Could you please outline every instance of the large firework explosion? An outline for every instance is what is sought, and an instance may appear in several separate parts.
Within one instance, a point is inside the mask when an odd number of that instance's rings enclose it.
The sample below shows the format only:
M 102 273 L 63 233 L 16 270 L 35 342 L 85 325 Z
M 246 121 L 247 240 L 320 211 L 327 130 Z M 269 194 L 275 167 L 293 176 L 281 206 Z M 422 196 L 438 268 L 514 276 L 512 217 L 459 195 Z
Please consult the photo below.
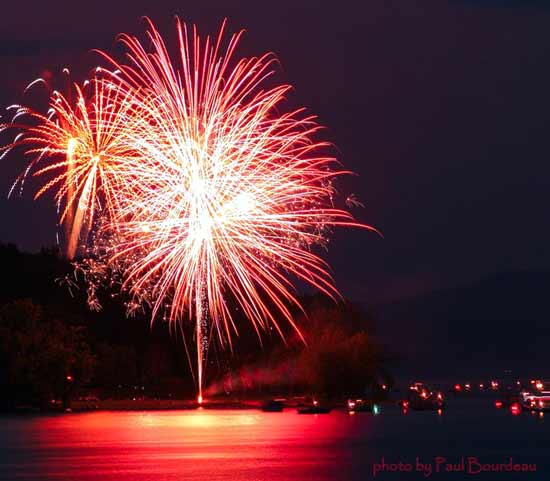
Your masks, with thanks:
M 282 335 L 277 319 L 284 318 L 300 333 L 292 318 L 290 307 L 299 306 L 291 279 L 300 279 L 331 296 L 338 295 L 326 264 L 311 248 L 326 243 L 330 228 L 338 225 L 371 228 L 356 221 L 348 211 L 334 207 L 334 178 L 346 173 L 327 152 L 327 144 L 316 140 L 320 125 L 302 109 L 281 113 L 289 85 L 267 87 L 266 79 L 274 73 L 274 55 L 235 60 L 234 53 L 242 33 L 234 34 L 223 48 L 224 24 L 216 38 L 201 39 L 195 30 L 177 20 L 178 56 L 173 59 L 154 25 L 148 22 L 148 51 L 136 37 L 120 36 L 128 54 L 122 63 L 101 51 L 110 66 L 95 73 L 88 86 L 89 94 L 77 86 L 74 104 L 57 92 L 52 93 L 50 110 L 46 116 L 17 105 L 13 122 L 3 127 L 21 129 L 13 143 L 4 147 L 4 152 L 21 145 L 32 158 L 19 183 L 29 175 L 55 174 L 35 195 L 54 190 L 62 221 L 67 227 L 67 254 L 71 259 L 78 250 L 83 259 L 76 264 L 87 280 L 90 305 L 97 308 L 96 288 L 115 278 L 128 300 L 128 310 L 149 307 L 152 321 L 160 316 L 172 323 L 194 321 L 199 396 L 202 400 L 203 365 L 212 334 L 222 345 L 230 347 L 236 328 L 227 297 L 235 300 L 258 333 L 272 326 Z

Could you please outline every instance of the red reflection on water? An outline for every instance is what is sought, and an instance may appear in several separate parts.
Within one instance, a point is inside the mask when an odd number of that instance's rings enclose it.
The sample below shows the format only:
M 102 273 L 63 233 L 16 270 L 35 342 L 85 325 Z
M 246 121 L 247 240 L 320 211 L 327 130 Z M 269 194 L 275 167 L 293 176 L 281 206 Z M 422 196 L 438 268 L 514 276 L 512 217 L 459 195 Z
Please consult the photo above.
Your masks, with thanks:
M 372 421 L 372 416 L 350 416 L 346 413 L 336 411 L 329 415 L 297 415 L 294 409 L 280 413 L 264 413 L 257 411 L 219 411 L 200 409 L 192 411 L 170 412 L 100 412 L 35 418 L 30 420 L 20 442 L 30 454 L 23 465 L 17 467 L 17 475 L 29 480 L 37 479 L 118 481 L 201 480 L 226 479 L 230 481 L 248 481 L 255 479 L 285 481 L 289 480 L 322 479 L 339 480 L 349 467 L 351 455 L 345 444 L 363 434 Z

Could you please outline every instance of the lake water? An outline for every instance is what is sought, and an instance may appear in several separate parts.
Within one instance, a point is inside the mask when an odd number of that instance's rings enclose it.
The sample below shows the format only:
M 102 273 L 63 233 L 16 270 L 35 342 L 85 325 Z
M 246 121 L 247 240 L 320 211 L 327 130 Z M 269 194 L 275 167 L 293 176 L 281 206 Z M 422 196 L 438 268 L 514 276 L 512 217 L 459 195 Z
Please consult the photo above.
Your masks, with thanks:
M 405 415 L 397 407 L 384 409 L 377 417 L 366 413 L 349 414 L 343 411 L 334 411 L 328 415 L 299 415 L 293 410 L 277 413 L 264 413 L 257 411 L 217 411 L 211 410 L 151 412 L 98 412 L 62 415 L 2 417 L 0 440 L 0 480 L 115 481 L 245 481 L 365 480 L 374 478 L 374 468 L 378 469 L 375 479 L 395 481 L 415 479 L 455 480 L 460 479 L 537 481 L 550 479 L 550 412 L 546 417 L 527 413 L 514 416 L 508 411 L 494 409 L 489 400 L 453 400 L 442 415 L 432 412 L 409 412 Z M 468 474 L 468 457 L 477 457 L 480 463 L 508 463 L 513 456 L 513 463 L 536 464 L 536 472 L 484 472 Z M 442 461 L 437 472 L 435 457 L 445 457 L 458 471 L 448 473 Z M 417 458 L 431 473 L 418 471 Z M 464 472 L 460 463 L 462 456 L 465 460 Z M 472 471 L 479 469 L 472 463 Z M 399 472 L 394 469 L 412 469 Z

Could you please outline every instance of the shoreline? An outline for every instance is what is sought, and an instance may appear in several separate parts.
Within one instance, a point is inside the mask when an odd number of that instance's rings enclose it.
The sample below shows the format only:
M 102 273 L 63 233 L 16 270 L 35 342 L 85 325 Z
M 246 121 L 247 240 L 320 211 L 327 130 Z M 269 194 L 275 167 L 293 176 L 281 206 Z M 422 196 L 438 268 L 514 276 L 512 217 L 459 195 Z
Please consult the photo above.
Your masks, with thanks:
M 21 406 L 14 409 L 0 412 L 0 414 L 41 414 L 64 413 L 76 413 L 98 411 L 145 411 L 194 410 L 200 409 L 207 410 L 261 410 L 266 399 L 226 400 L 207 400 L 200 405 L 196 400 L 182 399 L 106 399 L 104 400 L 82 401 L 76 400 L 71 402 L 70 409 L 65 410 L 59 405 L 51 406 L 46 409 L 30 406 Z M 340 400 L 327 403 L 334 409 L 344 408 L 347 404 Z M 284 403 L 284 409 L 296 409 L 302 405 L 295 402 Z M 376 401 L 380 404 L 393 404 L 392 400 Z

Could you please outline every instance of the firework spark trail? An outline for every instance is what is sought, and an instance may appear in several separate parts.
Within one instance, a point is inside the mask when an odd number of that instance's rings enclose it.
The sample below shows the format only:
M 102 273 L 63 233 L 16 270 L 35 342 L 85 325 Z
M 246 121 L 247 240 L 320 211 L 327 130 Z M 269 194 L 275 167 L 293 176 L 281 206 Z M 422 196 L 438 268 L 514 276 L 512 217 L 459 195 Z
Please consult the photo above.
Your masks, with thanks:
M 75 256 L 81 234 L 85 241 L 98 210 L 104 205 L 111 215 L 116 206 L 121 178 L 125 177 L 129 160 L 136 162 L 125 132 L 129 131 L 133 116 L 129 114 L 132 104 L 129 92 L 120 97 L 122 92 L 113 82 L 94 78 L 91 82 L 86 81 L 83 88 L 74 83 L 76 102 L 72 103 L 57 90 L 51 94 L 49 112 L 46 116 L 25 107 L 15 106 L 17 110 L 12 123 L 4 128 L 22 130 L 14 142 L 3 148 L 7 151 L 21 146 L 34 158 L 12 186 L 10 195 L 19 183 L 22 187 L 27 176 L 34 169 L 34 176 L 52 176 L 35 194 L 35 200 L 48 191 L 54 191 L 56 203 L 60 212 L 60 223 L 65 223 L 67 231 L 67 254 L 70 260 Z M 87 96 L 84 89 L 92 89 L 91 95 Z M 25 124 L 17 117 L 26 117 Z M 100 197 L 104 200 L 98 203 Z
M 31 146 L 28 152 L 50 162 L 36 174 L 62 170 L 36 194 L 56 188 L 56 200 L 65 205 L 62 216 L 66 219 L 77 205 L 69 239 L 69 255 L 74 254 L 79 233 L 97 220 L 88 251 L 94 254 L 84 267 L 92 291 L 114 272 L 120 279 L 120 289 L 129 296 L 129 306 L 151 306 L 152 320 L 161 315 L 172 323 L 195 319 L 199 400 L 202 396 L 203 368 L 211 332 L 221 344 L 230 347 L 237 329 L 228 305 L 229 296 L 235 300 L 258 333 L 272 326 L 283 336 L 277 320 L 281 316 L 299 332 L 290 312 L 290 305 L 299 306 L 289 275 L 304 280 L 332 297 L 338 294 L 325 263 L 311 248 L 325 243 L 331 226 L 371 227 L 357 222 L 348 211 L 333 207 L 334 178 L 344 174 L 334 158 L 324 154 L 328 144 L 315 140 L 320 129 L 313 116 L 306 116 L 303 109 L 279 114 L 290 86 L 266 87 L 266 80 L 273 74 L 275 59 L 271 54 L 234 61 L 234 54 L 242 32 L 231 36 L 226 47 L 222 48 L 225 22 L 215 40 L 200 38 L 195 28 L 189 29 L 177 19 L 178 55 L 172 60 L 163 39 L 150 21 L 147 35 L 152 48 L 149 53 L 135 36 L 120 36 L 127 50 L 126 62 L 118 62 L 103 52 L 113 68 L 94 81 L 95 94 L 87 105 L 80 90 L 76 109 L 72 109 L 60 94 L 52 104 L 54 120 L 32 113 L 39 126 L 30 128 L 17 143 Z

